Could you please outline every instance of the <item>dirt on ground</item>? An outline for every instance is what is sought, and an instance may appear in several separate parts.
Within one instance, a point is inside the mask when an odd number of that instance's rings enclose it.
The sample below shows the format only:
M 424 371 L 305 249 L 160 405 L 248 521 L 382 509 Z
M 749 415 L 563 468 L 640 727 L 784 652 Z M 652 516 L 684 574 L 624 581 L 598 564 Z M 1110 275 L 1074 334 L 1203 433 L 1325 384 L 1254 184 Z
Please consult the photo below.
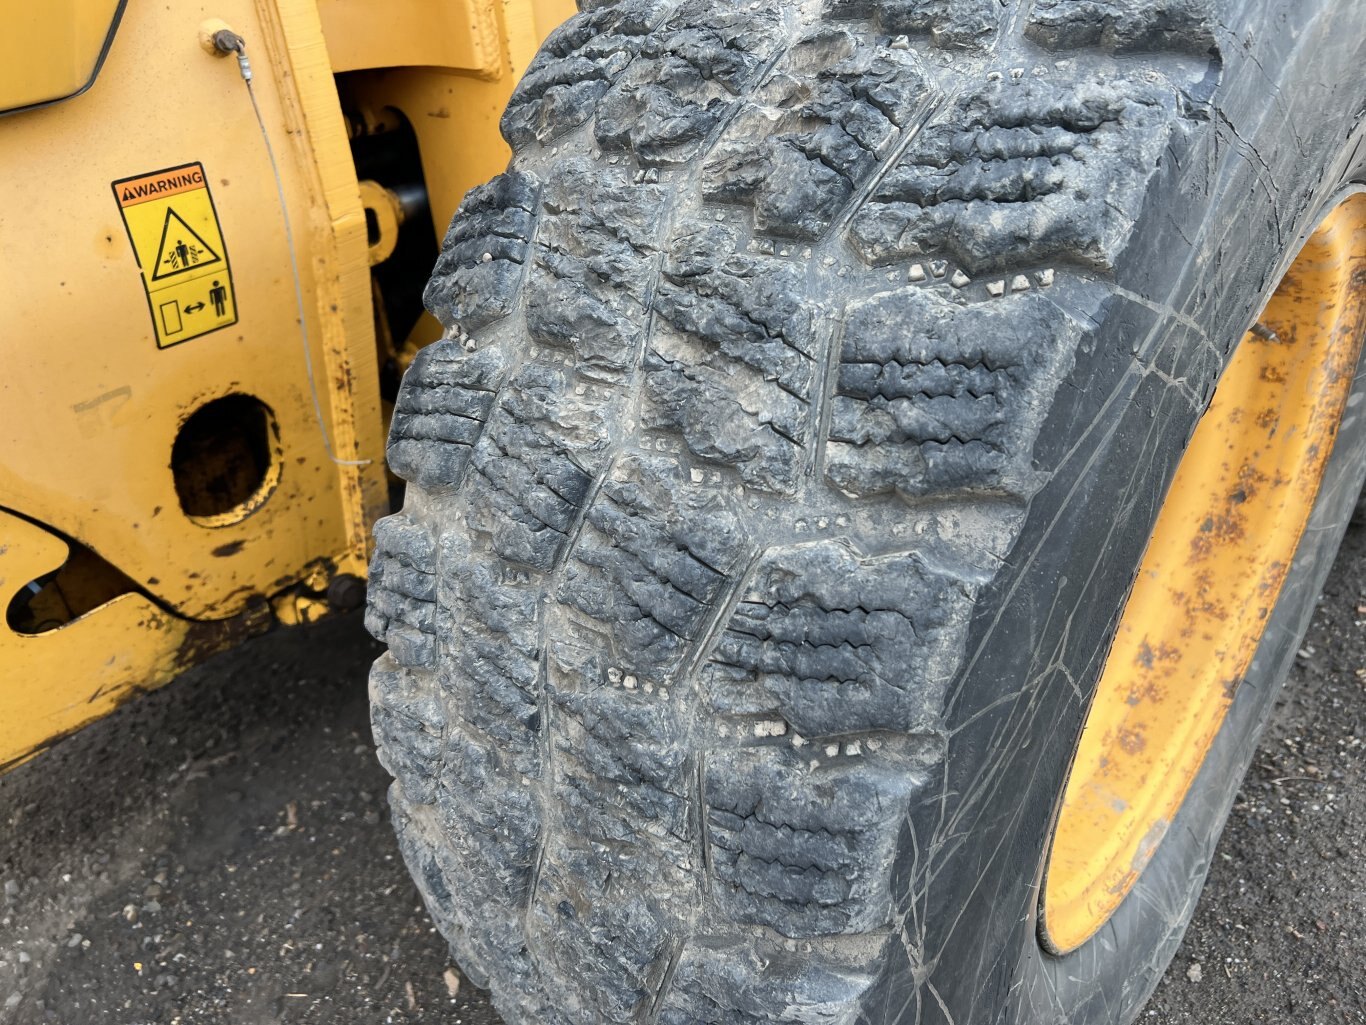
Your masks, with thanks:
M 408 879 L 386 820 L 386 775 L 374 760 L 363 676 L 377 650 L 353 615 L 300 631 L 278 632 L 219 657 L 0 779 L 0 1023 L 240 1025 L 287 1022 L 495 1024 L 483 993 L 458 975 Z M 1366 527 L 1350 532 L 1274 721 L 1239 798 L 1187 940 L 1140 1023 L 1159 1025 L 1333 1025 L 1366 1020 Z

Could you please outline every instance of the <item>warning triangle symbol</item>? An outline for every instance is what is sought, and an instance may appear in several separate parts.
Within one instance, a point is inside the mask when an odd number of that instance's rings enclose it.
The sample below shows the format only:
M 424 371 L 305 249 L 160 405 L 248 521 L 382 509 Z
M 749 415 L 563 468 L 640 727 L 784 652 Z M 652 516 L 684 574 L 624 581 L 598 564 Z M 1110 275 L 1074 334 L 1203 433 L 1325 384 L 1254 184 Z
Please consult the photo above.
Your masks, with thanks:
M 152 278 L 156 280 L 166 278 L 220 261 L 221 257 L 171 208 L 167 208 Z

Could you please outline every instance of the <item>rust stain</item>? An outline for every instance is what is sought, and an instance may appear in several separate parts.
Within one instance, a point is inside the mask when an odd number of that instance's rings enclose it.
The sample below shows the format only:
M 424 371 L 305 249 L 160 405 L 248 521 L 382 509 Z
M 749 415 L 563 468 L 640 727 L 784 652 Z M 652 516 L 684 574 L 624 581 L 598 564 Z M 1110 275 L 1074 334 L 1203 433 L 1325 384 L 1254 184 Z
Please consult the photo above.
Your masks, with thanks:
M 1140 724 L 1134 724 L 1118 731 L 1116 739 L 1117 743 L 1124 752 L 1131 755 L 1136 755 L 1142 752 L 1147 747 L 1147 739 Z
M 1124 897 L 1153 855 L 1240 687 L 1281 590 L 1318 492 L 1360 355 L 1366 312 L 1366 196 L 1344 202 L 1304 248 L 1220 382 L 1166 499 L 1093 702 L 1068 785 L 1046 876 L 1044 910 L 1050 936 L 1060 949 L 1071 949 L 1093 933 Z M 1126 809 L 1097 795 L 1123 796 Z M 1163 645 L 1179 654 L 1168 663 Z

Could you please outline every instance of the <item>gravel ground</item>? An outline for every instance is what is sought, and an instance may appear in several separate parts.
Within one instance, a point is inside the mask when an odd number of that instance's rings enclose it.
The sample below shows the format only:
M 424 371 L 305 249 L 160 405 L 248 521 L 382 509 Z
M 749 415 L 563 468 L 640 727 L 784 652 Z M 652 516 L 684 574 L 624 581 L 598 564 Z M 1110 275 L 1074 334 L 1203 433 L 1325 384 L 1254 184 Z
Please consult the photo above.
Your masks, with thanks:
M 305 630 L 270 635 L 193 670 L 172 686 L 127 707 L 0 780 L 0 1024 L 56 1022 L 66 1025 L 252 1025 L 269 1022 L 497 1024 L 482 994 L 456 974 L 405 873 L 386 821 L 386 776 L 374 760 L 368 731 L 363 669 L 377 652 L 353 616 Z M 1239 799 L 1191 932 L 1141 1023 L 1204 1025 L 1366 1023 L 1366 598 L 1366 527 L 1351 531 L 1282 704 Z

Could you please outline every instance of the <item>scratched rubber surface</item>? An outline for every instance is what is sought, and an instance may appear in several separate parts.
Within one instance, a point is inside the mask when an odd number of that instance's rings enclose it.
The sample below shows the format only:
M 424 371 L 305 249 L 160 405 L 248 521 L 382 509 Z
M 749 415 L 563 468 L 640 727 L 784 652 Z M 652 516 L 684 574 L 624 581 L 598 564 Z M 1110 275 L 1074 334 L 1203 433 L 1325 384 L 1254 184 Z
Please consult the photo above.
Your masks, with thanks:
M 1320 69 L 1355 66 L 1360 4 L 1243 4 L 1235 20 L 1217 0 L 961 0 L 764 0 L 724 6 L 699 0 L 595 2 L 549 38 L 509 105 L 502 127 L 516 154 L 506 174 L 470 193 L 451 227 L 425 298 L 448 334 L 416 359 L 397 402 L 388 458 L 410 485 L 404 510 L 378 525 L 367 626 L 389 647 L 371 674 L 374 725 L 403 852 L 438 927 L 511 1025 L 1130 1021 L 1160 977 L 1198 893 L 1211 838 L 1193 838 L 1113 927 L 1067 958 L 1043 959 L 1033 938 L 1034 890 L 1050 816 L 1110 630 L 1176 460 L 1226 360 L 1319 207 L 1354 168 L 1357 123 L 1322 112 L 1362 110 L 1359 82 Z M 1338 497 L 1359 481 L 1358 453 L 1344 448 Z M 1229 739 L 1229 776 L 1214 792 L 1230 799 L 1244 739 Z

